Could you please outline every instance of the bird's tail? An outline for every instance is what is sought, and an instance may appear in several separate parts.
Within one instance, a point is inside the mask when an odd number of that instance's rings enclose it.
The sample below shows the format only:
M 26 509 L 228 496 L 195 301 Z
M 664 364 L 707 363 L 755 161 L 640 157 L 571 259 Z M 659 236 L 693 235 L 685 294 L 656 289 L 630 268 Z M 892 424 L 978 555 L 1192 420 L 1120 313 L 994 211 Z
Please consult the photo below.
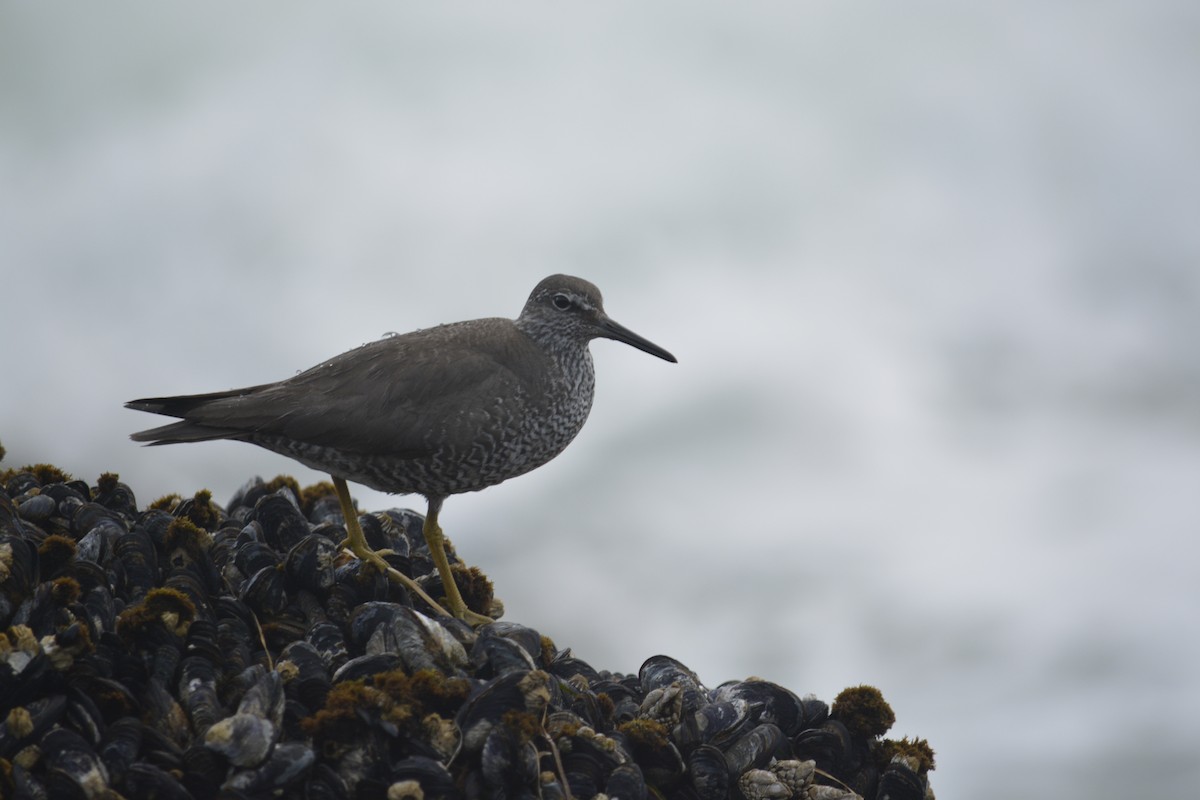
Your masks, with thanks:
M 137 442 L 144 442 L 150 445 L 157 445 L 226 439 L 237 439 L 245 436 L 246 432 L 233 429 L 219 428 L 186 421 L 182 421 L 130 434 L 130 438 Z
M 204 394 L 140 399 L 125 403 L 126 408 L 180 418 L 182 421 L 134 433 L 130 437 L 133 441 L 144 442 L 153 445 L 240 438 L 246 436 L 246 430 L 210 425 L 187 419 L 196 411 L 213 401 L 239 396 L 247 393 L 244 389 Z

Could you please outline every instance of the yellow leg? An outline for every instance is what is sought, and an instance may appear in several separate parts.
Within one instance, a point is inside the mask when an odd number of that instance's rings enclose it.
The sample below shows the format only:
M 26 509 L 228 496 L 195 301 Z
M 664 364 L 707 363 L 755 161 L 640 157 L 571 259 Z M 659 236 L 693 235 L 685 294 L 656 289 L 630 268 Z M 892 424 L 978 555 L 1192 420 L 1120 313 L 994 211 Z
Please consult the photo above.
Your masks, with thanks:
M 342 478 L 331 476 L 342 510 L 347 531 L 349 549 L 360 559 L 370 562 L 386 574 L 392 580 L 403 584 L 432 608 L 436 613 L 449 616 L 448 612 L 424 592 L 415 581 L 392 567 L 375 551 L 371 549 L 366 541 L 353 506 L 346 483 Z
M 436 519 L 444 498 L 431 496 L 428 500 L 428 510 L 423 527 L 423 533 L 432 558 L 442 580 L 447 604 L 454 616 L 474 626 L 492 623 L 492 619 L 474 612 L 468 609 L 454 580 L 450 565 L 445 552 L 443 533 Z

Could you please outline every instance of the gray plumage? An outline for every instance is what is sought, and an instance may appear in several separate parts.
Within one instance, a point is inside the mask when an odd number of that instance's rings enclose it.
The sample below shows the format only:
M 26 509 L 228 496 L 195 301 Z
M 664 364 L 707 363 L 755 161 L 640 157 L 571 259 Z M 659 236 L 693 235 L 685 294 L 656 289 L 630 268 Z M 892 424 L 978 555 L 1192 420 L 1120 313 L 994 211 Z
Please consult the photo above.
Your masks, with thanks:
M 182 421 L 133 434 L 134 441 L 162 444 L 223 439 L 247 441 L 290 457 L 310 467 L 389 493 L 419 493 L 431 499 L 485 488 L 534 469 L 556 456 L 571 442 L 587 419 L 593 399 L 594 373 L 588 342 L 596 337 L 612 338 L 674 363 L 673 355 L 607 318 L 599 290 L 586 280 L 558 274 L 538 283 L 517 320 L 490 318 L 449 324 L 376 340 L 279 382 L 208 394 L 142 399 L 126 403 L 129 408 L 176 417 Z

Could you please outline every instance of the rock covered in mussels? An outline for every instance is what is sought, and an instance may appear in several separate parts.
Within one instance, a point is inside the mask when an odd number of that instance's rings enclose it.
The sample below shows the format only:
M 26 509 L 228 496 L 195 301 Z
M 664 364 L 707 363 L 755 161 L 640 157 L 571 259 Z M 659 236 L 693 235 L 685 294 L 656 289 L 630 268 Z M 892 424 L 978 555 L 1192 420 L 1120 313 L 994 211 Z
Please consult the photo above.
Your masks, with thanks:
M 190 497 L 168 496 L 139 511 L 132 490 L 108 473 L 91 486 L 45 464 L 0 473 L 0 797 L 327 798 L 679 798 L 683 800 L 860 798 L 927 799 L 934 754 L 924 740 L 884 740 L 895 716 L 872 687 L 848 688 L 831 705 L 763 680 L 730 681 L 710 689 L 686 666 L 664 655 L 650 657 L 633 676 L 595 669 L 529 628 L 503 620 L 474 631 L 457 620 L 434 617 L 406 591 L 342 550 L 343 522 L 330 485 L 301 489 L 291 478 L 250 482 L 222 509 L 204 490 Z M 362 517 L 372 547 L 389 549 L 388 562 L 437 591 L 417 514 L 393 510 Z M 457 567 L 480 607 L 491 603 L 485 577 Z

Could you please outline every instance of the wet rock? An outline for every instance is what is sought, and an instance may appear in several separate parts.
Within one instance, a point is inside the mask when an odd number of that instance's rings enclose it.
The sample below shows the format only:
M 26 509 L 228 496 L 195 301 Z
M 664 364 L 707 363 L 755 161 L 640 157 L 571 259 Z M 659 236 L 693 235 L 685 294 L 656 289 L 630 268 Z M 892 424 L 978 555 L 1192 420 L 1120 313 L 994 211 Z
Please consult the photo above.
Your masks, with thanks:
M 46 464 L 0 473 L 0 796 L 208 798 L 212 797 L 401 798 L 669 797 L 690 800 L 851 797 L 903 800 L 928 799 L 933 752 L 924 740 L 883 740 L 895 717 L 877 689 L 854 686 L 828 704 L 763 680 L 729 681 L 709 690 L 689 667 L 666 655 L 651 656 L 631 675 L 596 669 L 528 627 L 504 620 L 473 630 L 457 620 L 442 618 L 338 546 L 344 535 L 340 510 L 327 485 L 301 490 L 291 478 L 249 481 L 223 509 L 205 491 L 188 498 L 170 496 L 139 510 L 133 490 L 108 473 L 92 487 Z M 421 581 L 431 577 L 416 511 L 392 510 L 361 517 L 369 541 L 392 551 L 389 562 Z

